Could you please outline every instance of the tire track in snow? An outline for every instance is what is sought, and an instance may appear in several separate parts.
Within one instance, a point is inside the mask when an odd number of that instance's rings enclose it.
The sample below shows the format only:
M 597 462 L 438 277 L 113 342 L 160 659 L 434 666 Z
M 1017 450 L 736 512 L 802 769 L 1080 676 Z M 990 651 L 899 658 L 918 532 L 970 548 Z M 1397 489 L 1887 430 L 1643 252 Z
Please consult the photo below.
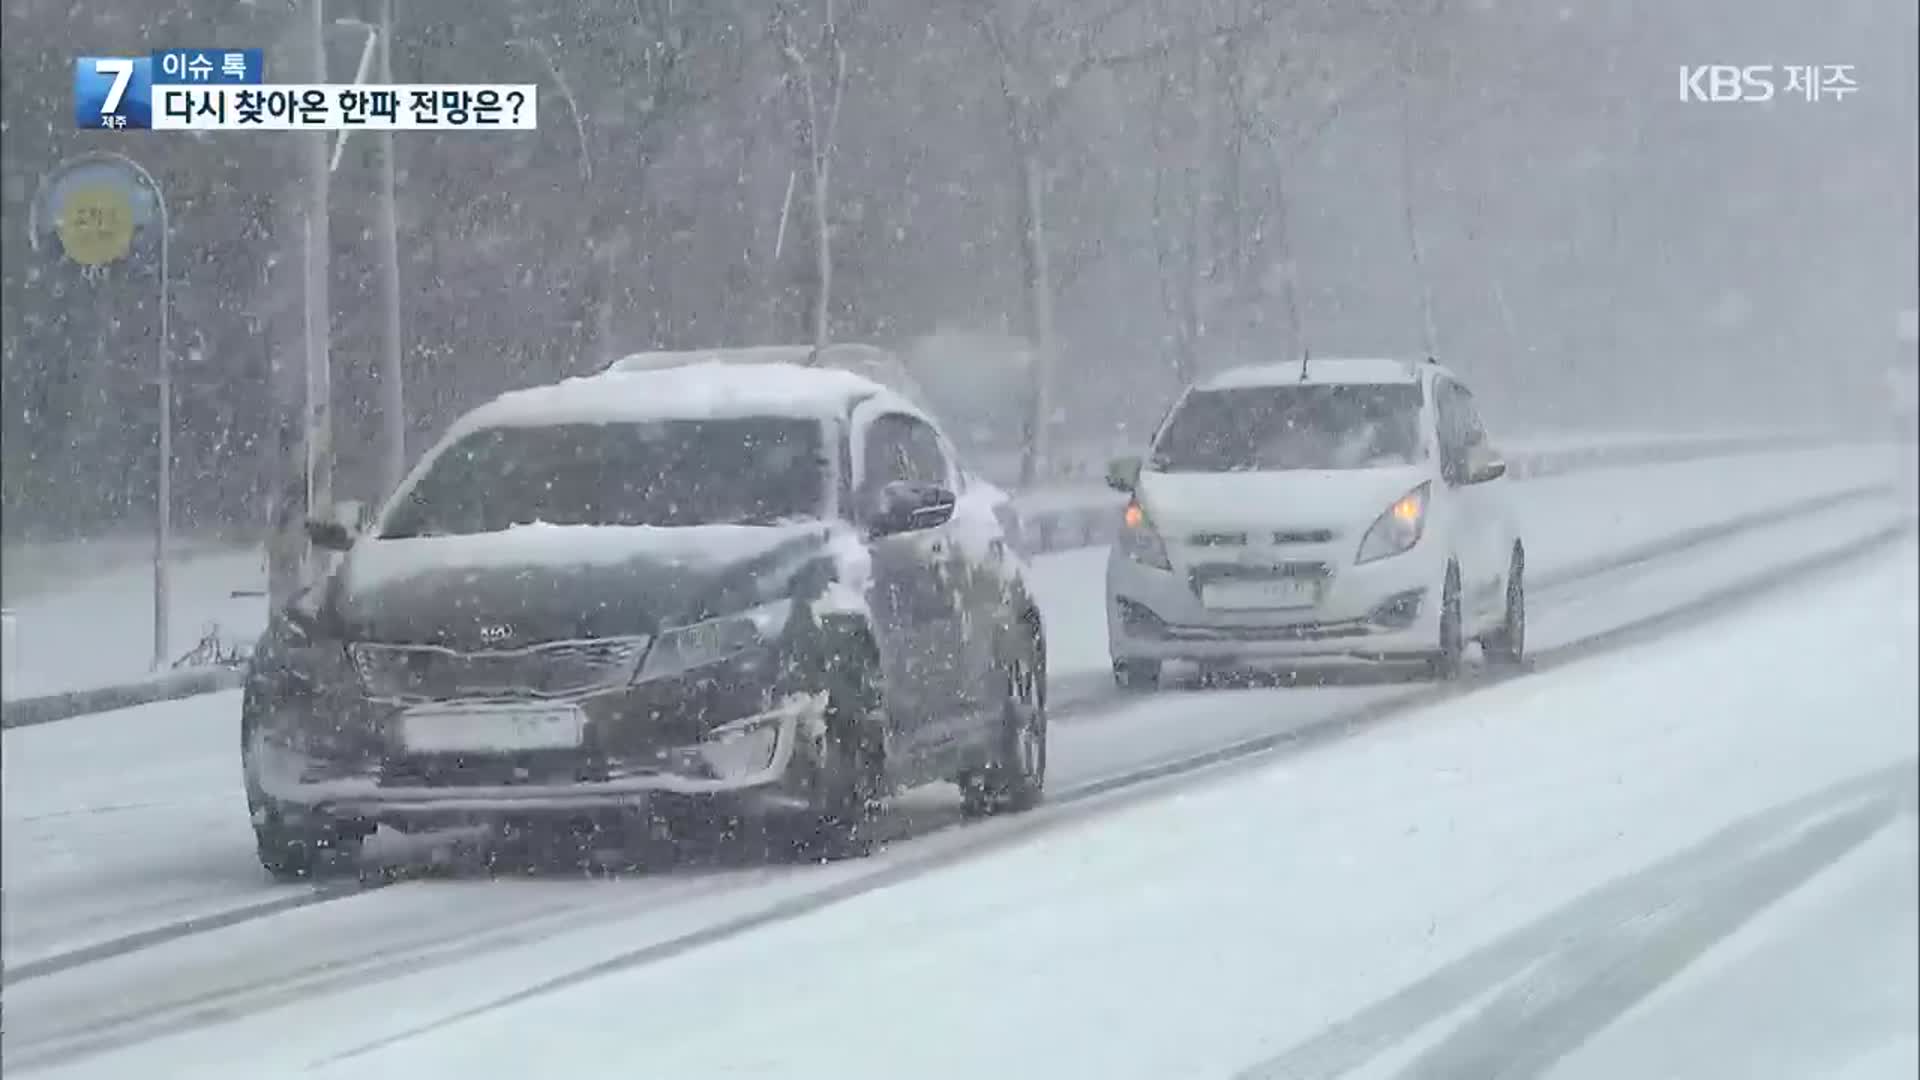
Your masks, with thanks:
M 1348 737 L 1414 709 L 1504 681 L 1517 673 L 1446 686 L 1427 684 L 1297 726 L 1187 754 L 1083 783 L 1053 794 L 1039 812 L 953 830 L 958 814 L 935 814 L 893 823 L 894 841 L 920 841 L 948 832 L 952 841 L 924 851 L 906 850 L 899 862 L 746 915 L 624 953 L 501 1000 L 342 1055 L 348 1057 L 488 1011 L 627 968 L 658 962 L 708 944 L 780 922 L 1024 839 L 1035 833 L 1161 795 L 1168 786 L 1228 767 L 1263 765 L 1272 752 L 1300 753 Z M 433 949 L 409 944 L 389 962 L 338 961 L 125 1012 L 109 1019 L 87 1020 L 7 1048 L 10 1063 L 23 1068 L 71 1059 L 272 1007 L 300 997 L 371 982 L 412 969 L 413 957 Z M 1890 526 L 1834 551 L 1803 558 L 1689 603 L 1536 655 L 1526 670 L 1547 670 L 1711 617 L 1867 553 L 1908 531 Z M 40 961 L 39 976 L 76 967 L 188 936 L 359 894 L 384 883 L 345 883 L 321 895 L 302 894 L 243 909 L 215 923 L 195 919 L 191 928 L 167 927 L 85 950 Z M 648 890 L 631 893 L 622 904 L 564 907 L 554 912 L 511 912 L 507 922 L 461 931 L 470 948 L 522 943 L 540 936 L 629 919 L 638 914 L 633 901 L 651 907 L 666 899 Z M 1593 577 L 1656 558 L 1644 548 L 1613 557 L 1586 572 Z M 1775 510 L 1754 516 L 1768 523 L 1811 512 L 1801 503 L 1797 514 Z M 1834 504 L 1834 496 L 1811 500 L 1818 508 Z M 723 878 L 716 892 L 732 886 Z
M 409 880 L 391 867 L 365 867 L 358 880 L 322 882 L 299 894 L 278 896 L 168 923 L 0 969 L 0 988 L 60 973 L 166 943 L 315 905 L 349 898 Z M 1804 517 L 1833 507 L 1887 495 L 1886 486 L 1871 483 L 1807 497 L 1696 528 L 1535 576 L 1533 583 L 1536 592 L 1558 591 L 1615 571 L 1682 554 L 1759 529 Z M 1139 697 L 1119 692 L 1104 673 L 1072 673 L 1049 691 L 1056 696 L 1051 718 L 1054 723 L 1098 722 L 1102 713 L 1118 704 L 1140 701 Z M 1343 673 L 1338 669 L 1327 670 L 1320 681 L 1333 684 L 1354 680 L 1381 682 L 1383 673 L 1375 667 Z M 902 840 L 931 830 L 910 828 Z
M 1317 1035 L 1240 1073 L 1239 1080 L 1324 1080 L 1351 1072 L 1471 999 L 1518 977 L 1399 1073 L 1415 1080 L 1485 1080 L 1538 1075 L 1716 942 L 1861 844 L 1898 816 L 1904 801 L 1912 798 L 1915 760 L 1849 779 L 1733 823 L 1684 851 L 1586 894 L 1533 922 L 1475 950 Z
M 350 1049 L 317 1062 L 316 1066 L 355 1059 L 392 1045 L 448 1028 L 461 1022 L 609 975 L 665 961 L 693 950 L 805 915 L 1072 823 L 1159 796 L 1187 782 L 1212 781 L 1221 771 L 1268 765 L 1275 752 L 1300 753 L 1344 739 L 1412 711 L 1519 677 L 1518 673 L 1400 695 L 1295 728 L 1223 746 L 1075 786 L 1051 798 L 1040 811 L 1005 821 L 1006 829 L 979 829 L 977 837 L 758 911 L 624 953 L 485 1004 Z M 1711 593 L 1691 603 L 1543 653 L 1526 666 L 1526 671 L 1551 670 L 1718 616 L 1846 565 L 1910 534 L 1905 526 L 1884 528 L 1839 549 L 1804 558 L 1744 583 Z

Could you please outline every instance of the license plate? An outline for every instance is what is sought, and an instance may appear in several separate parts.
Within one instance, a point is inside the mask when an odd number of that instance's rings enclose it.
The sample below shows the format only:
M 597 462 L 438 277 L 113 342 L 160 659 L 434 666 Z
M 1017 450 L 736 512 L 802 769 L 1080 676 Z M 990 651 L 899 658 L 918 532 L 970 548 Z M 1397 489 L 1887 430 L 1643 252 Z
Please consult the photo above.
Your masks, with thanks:
M 1313 579 L 1289 577 L 1255 581 L 1220 582 L 1202 586 L 1201 599 L 1206 607 L 1223 610 L 1269 610 L 1312 607 L 1319 602 L 1319 583 Z
M 409 710 L 401 715 L 401 740 L 408 751 L 423 753 L 468 752 L 507 752 L 579 748 L 584 740 L 585 715 L 575 706 L 478 706 L 424 707 Z

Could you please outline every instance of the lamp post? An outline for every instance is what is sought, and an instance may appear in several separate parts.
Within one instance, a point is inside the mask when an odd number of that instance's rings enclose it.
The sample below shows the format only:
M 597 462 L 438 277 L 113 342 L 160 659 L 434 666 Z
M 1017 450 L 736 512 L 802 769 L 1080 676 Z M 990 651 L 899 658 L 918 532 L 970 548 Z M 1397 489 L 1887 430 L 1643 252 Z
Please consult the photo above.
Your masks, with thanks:
M 376 135 L 380 165 L 373 234 L 378 250 L 379 285 L 382 297 L 382 323 L 381 388 L 385 450 L 382 475 L 382 495 L 395 491 L 404 477 L 407 461 L 404 380 L 395 183 L 395 145 L 392 131 L 381 131 Z M 379 83 L 390 84 L 393 80 L 391 66 L 392 0 L 380 0 L 378 26 L 350 18 L 335 19 L 334 26 L 362 30 L 367 34 L 354 82 L 365 82 L 370 64 Z M 350 130 L 343 131 L 334 149 L 332 168 L 337 169 Z
M 153 671 L 168 663 L 168 563 L 171 527 L 172 413 L 172 381 L 170 347 L 170 232 L 167 206 L 161 184 L 134 159 L 118 152 L 96 151 L 65 159 L 44 177 L 29 213 L 30 246 L 38 252 L 45 214 L 49 216 L 67 256 L 93 274 L 129 253 L 135 226 L 129 188 L 142 184 L 153 196 L 158 230 L 158 338 L 155 383 L 158 391 L 156 505 L 153 559 Z

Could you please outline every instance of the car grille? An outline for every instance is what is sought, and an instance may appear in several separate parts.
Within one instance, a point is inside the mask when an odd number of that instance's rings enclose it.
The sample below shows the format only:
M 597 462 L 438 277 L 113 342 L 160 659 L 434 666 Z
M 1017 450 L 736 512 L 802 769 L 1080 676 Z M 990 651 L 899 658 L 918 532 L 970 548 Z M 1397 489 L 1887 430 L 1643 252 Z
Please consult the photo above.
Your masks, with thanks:
M 1196 589 L 1202 585 L 1215 582 L 1268 580 L 1285 577 L 1301 577 L 1324 578 L 1330 575 L 1330 568 L 1323 562 L 1295 562 L 1264 564 L 1209 562 L 1198 562 L 1191 567 L 1191 578 Z
M 402 701 L 446 700 L 459 698 L 568 696 L 627 684 L 632 678 L 651 640 L 647 636 L 545 643 L 512 650 L 463 652 L 432 646 L 358 643 L 350 647 L 354 665 L 369 696 Z
M 1251 542 L 1264 543 L 1269 539 L 1269 534 L 1252 534 L 1240 531 L 1226 532 L 1194 532 L 1187 537 L 1187 542 L 1194 547 L 1245 547 Z M 1271 543 L 1275 545 L 1314 544 L 1330 543 L 1335 537 L 1334 531 L 1329 529 L 1290 529 L 1273 531 L 1270 535 Z

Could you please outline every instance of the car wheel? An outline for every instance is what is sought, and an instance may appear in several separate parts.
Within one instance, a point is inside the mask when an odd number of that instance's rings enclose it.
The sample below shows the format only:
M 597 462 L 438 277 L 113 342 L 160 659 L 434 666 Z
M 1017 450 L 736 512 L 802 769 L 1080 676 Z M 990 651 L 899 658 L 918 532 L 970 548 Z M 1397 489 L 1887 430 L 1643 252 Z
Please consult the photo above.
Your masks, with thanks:
M 1526 627 L 1526 611 L 1523 551 L 1517 544 L 1512 554 L 1506 589 L 1504 619 L 1500 628 L 1483 639 L 1482 648 L 1490 664 L 1506 667 L 1518 666 L 1524 658 Z
M 1007 687 L 995 762 L 984 770 L 960 778 L 963 816 L 971 817 L 1029 810 L 1040 802 L 1043 793 L 1047 760 L 1047 728 L 1044 648 L 1035 635 L 1029 634 L 1003 666 Z
M 267 795 L 256 780 L 249 740 L 253 725 L 243 725 L 242 763 L 247 805 L 256 838 L 257 857 L 263 868 L 277 881 L 288 882 L 306 880 L 325 875 L 329 871 L 353 866 L 373 826 L 359 822 L 317 822 L 292 825 L 278 802 Z
M 1115 681 L 1121 689 L 1129 691 L 1149 691 L 1158 689 L 1162 666 L 1157 660 L 1123 660 L 1115 659 L 1112 664 Z
M 825 732 L 812 806 L 802 814 L 791 848 L 804 861 L 827 861 L 864 856 L 872 851 L 883 786 L 884 760 L 878 741 L 881 707 L 877 677 L 869 666 L 840 677 L 829 693 Z
M 1462 633 L 1461 590 L 1457 565 L 1449 563 L 1443 585 L 1438 635 L 1438 651 L 1428 657 L 1426 663 L 1430 677 L 1443 681 L 1457 679 L 1462 673 L 1464 647 Z
M 371 829 L 357 824 L 333 823 L 321 826 L 294 826 L 287 824 L 279 810 L 269 803 L 253 810 L 253 821 L 258 859 L 270 876 L 281 882 L 303 881 L 327 875 L 331 870 L 352 868 Z

